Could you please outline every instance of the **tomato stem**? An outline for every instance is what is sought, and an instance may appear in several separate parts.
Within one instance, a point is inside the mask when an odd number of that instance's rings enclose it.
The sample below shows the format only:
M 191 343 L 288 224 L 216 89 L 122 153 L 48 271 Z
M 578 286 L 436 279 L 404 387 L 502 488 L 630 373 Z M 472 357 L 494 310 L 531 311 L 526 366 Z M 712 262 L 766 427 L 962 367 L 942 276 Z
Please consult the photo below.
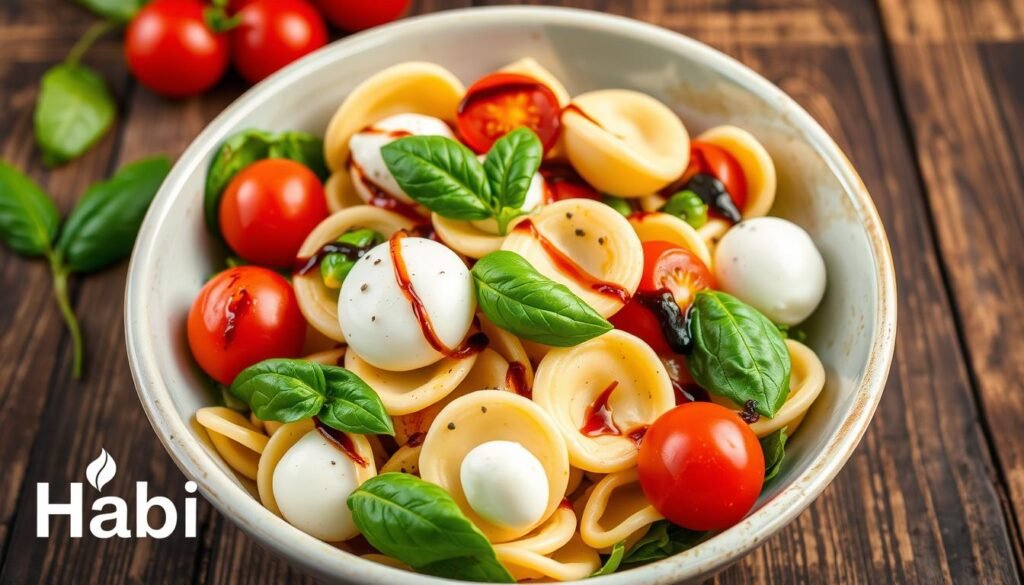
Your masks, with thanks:
M 95 23 L 89 27 L 72 47 L 65 62 L 70 65 L 77 65 L 88 50 L 94 43 L 104 35 L 117 27 L 121 23 L 111 20 L 104 20 Z
M 56 253 L 50 252 L 48 256 L 53 277 L 54 294 L 70 335 L 73 347 L 72 377 L 76 379 L 81 378 L 83 363 L 83 342 L 79 323 L 70 302 L 67 286 L 69 270 L 58 257 Z

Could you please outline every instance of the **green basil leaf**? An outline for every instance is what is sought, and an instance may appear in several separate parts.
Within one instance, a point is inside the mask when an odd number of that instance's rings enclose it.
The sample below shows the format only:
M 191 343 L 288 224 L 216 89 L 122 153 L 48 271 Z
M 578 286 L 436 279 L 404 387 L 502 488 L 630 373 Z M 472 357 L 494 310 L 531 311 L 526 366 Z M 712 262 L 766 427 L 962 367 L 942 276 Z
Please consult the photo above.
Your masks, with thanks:
M 288 423 L 311 417 L 320 413 L 325 401 L 326 383 L 324 371 L 319 364 L 302 360 L 284 359 L 268 359 L 244 369 L 235 379 L 229 389 L 231 394 L 247 403 L 255 415 L 261 419 Z
M 694 547 L 711 533 L 705 532 L 700 532 L 687 529 L 672 524 L 666 520 L 661 520 L 653 524 L 645 536 L 635 543 L 631 549 L 626 553 L 622 561 L 623 565 L 640 565 L 664 559 Z
M 494 143 L 487 155 L 483 166 L 489 182 L 493 199 L 492 207 L 496 209 L 510 208 L 518 210 L 523 206 L 527 192 L 543 158 L 543 146 L 536 134 L 528 128 L 522 127 L 507 134 Z
M 77 273 L 90 272 L 104 268 L 127 257 L 131 252 L 135 239 L 148 207 L 170 169 L 169 161 L 165 157 L 159 156 L 146 159 L 124 166 L 108 181 L 97 183 L 88 189 L 69 216 L 57 244 L 57 251 L 70 270 Z
M 60 215 L 52 200 L 48 197 L 41 187 L 30 178 L 5 162 L 0 161 L 0 238 L 14 251 L 25 256 L 40 256 L 49 252 L 60 222 Z
M 312 170 L 323 182 L 329 177 L 330 173 L 325 160 L 323 142 L 320 138 L 308 133 L 297 131 L 288 131 L 274 135 L 269 148 L 267 158 L 286 158 L 300 163 Z
M 702 291 L 696 294 L 691 317 L 691 332 L 693 339 L 693 351 L 685 358 L 695 381 L 708 391 L 728 398 L 740 406 L 753 399 L 756 403 L 756 410 L 762 415 L 773 418 L 788 396 L 791 365 L 788 351 L 779 330 L 760 312 L 732 296 L 718 291 Z
M 347 503 L 352 512 L 354 521 L 362 534 L 374 548 L 409 565 L 420 572 L 450 579 L 508 583 L 515 580 L 497 559 L 491 543 L 464 515 L 454 500 L 443 488 L 408 474 L 390 472 L 370 479 L 353 492 Z
M 257 130 L 246 130 L 227 139 L 219 148 L 212 160 L 207 173 L 204 196 L 204 211 L 208 229 L 215 234 L 220 234 L 218 216 L 221 195 L 236 174 L 250 164 L 268 156 L 272 139 L 271 134 Z
M 126 22 L 130 20 L 146 2 L 146 0 L 77 0 L 77 3 L 85 7 L 99 16 L 119 22 Z
M 376 392 L 355 374 L 341 367 L 325 365 L 321 367 L 324 375 L 326 400 L 318 418 L 326 425 L 349 433 L 366 434 L 380 434 L 395 435 L 392 422 Z
M 759 440 L 764 455 L 765 465 L 765 481 L 772 479 L 780 472 L 784 458 L 785 450 L 785 446 L 788 438 L 786 432 L 786 428 L 783 428 Z
M 613 547 L 610 555 L 601 568 L 595 572 L 591 574 L 591 577 L 609 575 L 617 571 L 623 559 L 625 551 L 625 539 L 616 543 Z
M 480 220 L 492 217 L 495 211 L 490 204 L 492 196 L 483 166 L 468 148 L 449 138 L 437 136 L 411 136 L 389 143 L 381 148 L 382 157 L 397 182 L 409 196 L 429 209 L 445 217 L 462 220 Z
M 53 67 L 44 74 L 36 106 L 34 119 L 36 140 L 43 152 L 45 163 L 52 165 L 63 163 L 82 154 L 102 137 L 112 124 L 116 109 L 115 103 L 103 79 L 91 69 L 79 64 L 62 63 Z
M 499 327 L 529 340 L 558 347 L 574 346 L 612 330 L 612 325 L 566 287 L 549 279 L 538 272 L 522 256 L 510 251 L 498 251 L 487 255 L 476 263 L 471 272 L 476 282 L 478 305 L 490 321 Z

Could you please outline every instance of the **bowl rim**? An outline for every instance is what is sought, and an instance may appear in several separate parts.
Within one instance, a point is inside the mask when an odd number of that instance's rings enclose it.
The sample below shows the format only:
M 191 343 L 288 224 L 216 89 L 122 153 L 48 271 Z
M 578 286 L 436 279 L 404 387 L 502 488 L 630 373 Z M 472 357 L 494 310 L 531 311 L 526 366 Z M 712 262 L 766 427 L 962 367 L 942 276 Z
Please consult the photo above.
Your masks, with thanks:
M 246 91 L 221 113 L 189 144 L 168 175 L 146 215 L 130 262 L 125 293 L 125 336 L 131 374 L 143 409 L 165 449 L 185 476 L 196 482 L 205 498 L 259 543 L 313 574 L 372 583 L 452 583 L 456 581 L 411 573 L 359 559 L 299 531 L 264 507 L 227 473 L 193 434 L 188 421 L 177 414 L 172 396 L 160 374 L 145 317 L 150 291 L 152 260 L 162 250 L 154 244 L 154 234 L 169 213 L 187 178 L 198 169 L 208 152 L 265 97 L 299 82 L 307 73 L 371 45 L 405 34 L 514 19 L 584 27 L 600 33 L 638 38 L 702 60 L 733 81 L 757 93 L 789 114 L 839 182 L 867 233 L 877 280 L 875 329 L 863 379 L 844 421 L 833 430 L 822 450 L 801 474 L 758 510 L 700 546 L 643 567 L 598 578 L 595 583 L 613 584 L 671 582 L 711 575 L 743 556 L 791 521 L 817 498 L 848 460 L 866 430 L 884 390 L 894 351 L 897 307 L 895 273 L 890 249 L 878 212 L 864 184 L 837 144 L 801 106 L 768 80 L 731 57 L 688 36 L 630 18 L 574 8 L 531 6 L 497 6 L 459 9 L 418 16 L 350 36 L 297 61 Z

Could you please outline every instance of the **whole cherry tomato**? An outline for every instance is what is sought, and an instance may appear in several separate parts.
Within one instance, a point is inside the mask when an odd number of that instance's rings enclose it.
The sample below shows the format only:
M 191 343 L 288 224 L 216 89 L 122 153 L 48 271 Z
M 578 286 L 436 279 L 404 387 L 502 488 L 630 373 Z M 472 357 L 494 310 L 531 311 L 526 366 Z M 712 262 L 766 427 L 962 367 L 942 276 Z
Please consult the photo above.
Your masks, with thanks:
M 335 26 L 345 31 L 354 32 L 380 25 L 396 19 L 407 11 L 411 0 L 316 0 L 316 4 L 325 18 Z
M 145 86 L 155 92 L 168 97 L 180 98 L 198 94 L 213 86 L 224 75 L 229 63 L 228 42 L 224 36 L 211 30 L 204 19 L 205 4 L 198 0 L 155 0 L 142 8 L 128 26 L 125 36 L 124 48 L 127 64 L 134 76 Z
M 476 81 L 468 90 L 459 107 L 457 117 L 457 126 L 462 139 L 477 153 L 486 153 L 497 140 L 509 132 L 520 127 L 528 127 L 538 135 L 545 151 L 553 147 L 557 141 L 561 126 L 560 116 L 561 110 L 557 98 L 550 88 L 531 77 L 519 74 L 498 72 L 488 75 Z
M 671 522 L 688 529 L 700 531 L 725 529 L 739 522 L 749 511 L 759 496 L 764 480 L 765 466 L 763 453 L 756 436 L 737 414 L 722 406 L 707 402 L 693 402 L 678 406 L 661 415 L 649 428 L 640 446 L 638 461 L 638 474 L 642 490 L 655 509 Z
M 661 356 L 673 353 L 666 341 L 658 315 L 646 304 L 643 295 L 659 293 L 666 290 L 670 292 L 683 312 L 691 305 L 697 292 L 715 287 L 715 280 L 711 272 L 695 254 L 675 244 L 663 241 L 643 242 L 644 268 L 638 288 L 638 293 L 617 313 L 610 318 L 611 323 L 617 328 L 637 336 L 644 340 Z
M 243 169 L 231 180 L 221 200 L 219 210 L 219 224 L 226 242 L 240 257 L 253 264 L 290 269 L 306 236 L 329 214 L 322 184 L 312 171 L 300 163 L 285 159 L 265 159 L 254 163 Z
M 214 277 L 202 288 L 189 313 L 187 331 L 190 348 L 197 362 L 206 373 L 222 384 L 230 384 L 243 369 L 265 359 L 298 357 L 302 350 L 307 326 L 290 283 L 279 274 L 268 269 L 252 266 L 241 266 L 224 271 Z
M 722 182 L 738 210 L 742 212 L 746 205 L 748 196 L 746 179 L 742 167 L 733 155 L 723 148 L 713 144 L 695 140 L 690 143 L 691 149 L 690 161 L 682 179 L 683 184 L 687 183 L 695 174 L 710 174 Z
M 297 59 L 325 45 L 328 39 L 326 26 L 322 18 L 315 8 L 305 0 L 255 0 L 245 4 L 237 13 L 240 23 L 230 33 L 234 63 L 237 70 L 249 83 L 256 83 Z

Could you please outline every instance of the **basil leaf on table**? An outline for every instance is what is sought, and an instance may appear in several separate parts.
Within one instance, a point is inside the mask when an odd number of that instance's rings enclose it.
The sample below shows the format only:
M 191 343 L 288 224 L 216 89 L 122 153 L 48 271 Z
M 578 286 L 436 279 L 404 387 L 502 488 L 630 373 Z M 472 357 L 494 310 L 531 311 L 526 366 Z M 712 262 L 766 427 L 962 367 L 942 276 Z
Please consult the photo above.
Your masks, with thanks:
M 635 543 L 624 556 L 621 564 L 630 565 L 644 564 L 660 560 L 688 550 L 701 542 L 709 533 L 690 530 L 673 524 L 666 520 L 660 520 L 652 525 L 645 536 Z
M 75 0 L 80 4 L 99 16 L 119 22 L 127 22 L 134 16 L 147 0 Z
M 408 195 L 422 205 L 444 217 L 461 220 L 480 220 L 492 217 L 493 213 L 489 205 L 492 195 L 483 166 L 472 151 L 456 141 L 440 136 L 411 136 L 389 143 L 381 148 L 382 157 L 397 182 Z
M 329 177 L 330 173 L 325 160 L 323 142 L 318 138 L 308 133 L 297 131 L 286 131 L 275 135 L 269 146 L 267 158 L 280 158 L 289 159 L 300 163 L 312 170 L 323 182 Z
M 523 127 L 510 132 L 494 143 L 487 155 L 483 166 L 491 187 L 492 207 L 497 210 L 512 210 L 519 215 L 531 183 L 543 159 L 543 146 L 536 134 L 530 129 Z M 508 218 L 503 223 L 499 220 L 499 232 L 504 233 Z M 499 214 L 498 219 L 501 220 L 510 214 Z
M 32 179 L 0 160 L 0 238 L 14 251 L 25 256 L 41 256 L 49 253 L 60 223 L 60 215 L 53 202 Z
M 559 347 L 565 347 L 577 345 L 611 330 L 613 326 L 593 309 L 566 287 L 542 275 L 520 255 L 510 251 L 496 251 L 480 259 L 471 270 L 476 285 L 478 305 L 490 321 L 499 327 L 528 340 Z
M 271 134 L 257 130 L 246 130 L 229 138 L 220 146 L 211 163 L 207 174 L 204 195 L 204 212 L 208 228 L 214 233 L 220 234 L 218 215 L 221 195 L 236 174 L 250 164 L 267 157 L 270 150 Z
M 91 272 L 108 266 L 128 256 L 131 252 L 135 239 L 148 207 L 170 169 L 170 163 L 165 157 L 159 156 L 142 160 L 122 167 L 112 179 L 96 184 L 87 190 L 69 216 L 57 244 L 57 250 L 63 263 L 74 273 Z
M 48 70 L 43 77 L 35 111 L 34 120 L 36 140 L 43 152 L 45 162 L 50 165 L 60 164 L 80 155 L 100 139 L 112 124 L 116 109 L 114 101 L 101 77 L 89 67 L 73 63 L 61 63 Z
M 623 559 L 625 551 L 625 539 L 616 543 L 613 547 L 610 555 L 607 559 L 602 567 L 589 576 L 593 577 L 608 575 L 612 574 L 617 571 Z
M 780 472 L 784 458 L 787 439 L 786 428 L 783 428 L 759 440 L 763 452 L 765 463 L 765 481 L 772 479 Z
M 710 392 L 728 398 L 740 406 L 753 399 L 756 403 L 756 409 L 762 416 L 773 417 L 788 397 L 791 366 L 789 354 L 782 337 L 777 328 L 759 311 L 726 293 L 705 290 L 696 294 L 692 310 L 691 327 L 694 348 L 685 359 L 696 382 Z
M 352 493 L 347 502 L 357 527 L 370 544 L 384 554 L 406 563 L 419 572 L 436 576 L 469 581 L 510 583 L 515 581 L 505 567 L 499 562 L 489 541 L 464 515 L 452 497 L 441 487 L 409 474 L 390 472 L 370 479 Z
M 247 368 L 237 375 L 229 389 L 230 393 L 246 403 L 258 418 L 287 423 L 316 416 L 326 425 L 342 431 L 360 434 L 394 434 L 393 424 L 377 394 L 355 374 L 343 368 L 297 359 L 268 359 Z

